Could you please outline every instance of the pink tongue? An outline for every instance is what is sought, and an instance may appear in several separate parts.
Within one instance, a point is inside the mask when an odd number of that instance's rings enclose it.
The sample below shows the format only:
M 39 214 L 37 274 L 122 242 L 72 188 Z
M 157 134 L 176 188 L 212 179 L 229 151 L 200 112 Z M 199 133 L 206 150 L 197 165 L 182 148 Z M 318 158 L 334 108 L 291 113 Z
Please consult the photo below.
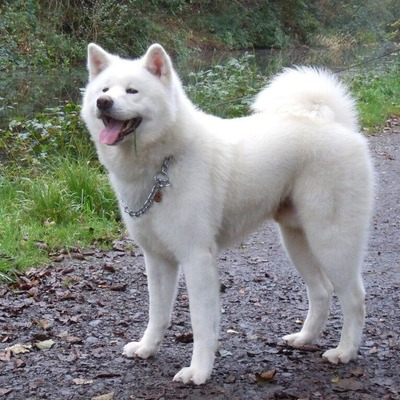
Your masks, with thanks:
M 123 127 L 124 121 L 112 120 L 111 119 L 107 126 L 101 131 L 99 136 L 100 142 L 104 144 L 111 145 L 117 142 L 119 134 Z

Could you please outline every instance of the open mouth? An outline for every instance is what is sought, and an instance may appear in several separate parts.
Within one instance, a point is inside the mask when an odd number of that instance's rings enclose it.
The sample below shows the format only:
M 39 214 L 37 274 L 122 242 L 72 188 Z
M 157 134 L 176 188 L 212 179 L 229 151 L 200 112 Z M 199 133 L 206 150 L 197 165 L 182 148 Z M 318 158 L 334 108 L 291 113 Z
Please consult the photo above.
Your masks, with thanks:
M 118 143 L 131 133 L 135 131 L 142 121 L 142 117 L 136 117 L 129 120 L 123 121 L 117 120 L 105 115 L 102 118 L 105 128 L 100 132 L 99 139 L 101 143 L 109 145 L 114 145 Z

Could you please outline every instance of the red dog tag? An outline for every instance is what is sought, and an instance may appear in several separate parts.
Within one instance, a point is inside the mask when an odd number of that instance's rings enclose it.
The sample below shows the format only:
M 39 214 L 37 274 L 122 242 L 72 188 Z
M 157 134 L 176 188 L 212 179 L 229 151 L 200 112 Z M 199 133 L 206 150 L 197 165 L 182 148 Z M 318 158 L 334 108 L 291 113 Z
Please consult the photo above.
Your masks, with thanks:
M 156 192 L 154 196 L 154 202 L 158 202 L 157 203 L 161 201 L 162 199 L 162 194 L 160 190 Z

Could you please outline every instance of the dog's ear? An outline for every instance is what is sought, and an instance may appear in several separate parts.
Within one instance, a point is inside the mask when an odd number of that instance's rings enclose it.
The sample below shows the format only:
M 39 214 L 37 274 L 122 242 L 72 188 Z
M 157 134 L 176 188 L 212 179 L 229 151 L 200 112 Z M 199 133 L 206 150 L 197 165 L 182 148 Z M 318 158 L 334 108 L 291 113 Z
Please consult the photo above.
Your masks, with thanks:
M 161 45 L 157 44 L 153 44 L 147 51 L 144 57 L 144 65 L 146 69 L 154 75 L 159 77 L 163 79 L 169 80 L 171 76 L 172 70 L 172 63 L 169 56 Z
M 89 73 L 89 78 L 90 80 L 94 78 L 105 69 L 110 65 L 113 56 L 108 53 L 103 49 L 99 46 L 91 42 L 88 46 L 88 65 L 87 65 Z

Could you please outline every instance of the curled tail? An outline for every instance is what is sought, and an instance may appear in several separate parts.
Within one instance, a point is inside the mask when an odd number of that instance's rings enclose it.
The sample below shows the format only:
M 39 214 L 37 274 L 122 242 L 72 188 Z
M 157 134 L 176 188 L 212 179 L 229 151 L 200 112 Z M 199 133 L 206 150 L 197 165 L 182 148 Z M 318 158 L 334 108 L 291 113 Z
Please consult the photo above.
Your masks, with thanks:
M 281 73 L 274 77 L 267 87 L 258 94 L 252 107 L 255 112 L 274 114 L 280 113 L 289 116 L 323 122 L 330 122 L 334 121 L 344 125 L 354 130 L 358 130 L 358 118 L 354 101 L 345 87 L 334 75 L 326 70 L 308 67 L 300 67 L 293 69 L 286 69 Z

